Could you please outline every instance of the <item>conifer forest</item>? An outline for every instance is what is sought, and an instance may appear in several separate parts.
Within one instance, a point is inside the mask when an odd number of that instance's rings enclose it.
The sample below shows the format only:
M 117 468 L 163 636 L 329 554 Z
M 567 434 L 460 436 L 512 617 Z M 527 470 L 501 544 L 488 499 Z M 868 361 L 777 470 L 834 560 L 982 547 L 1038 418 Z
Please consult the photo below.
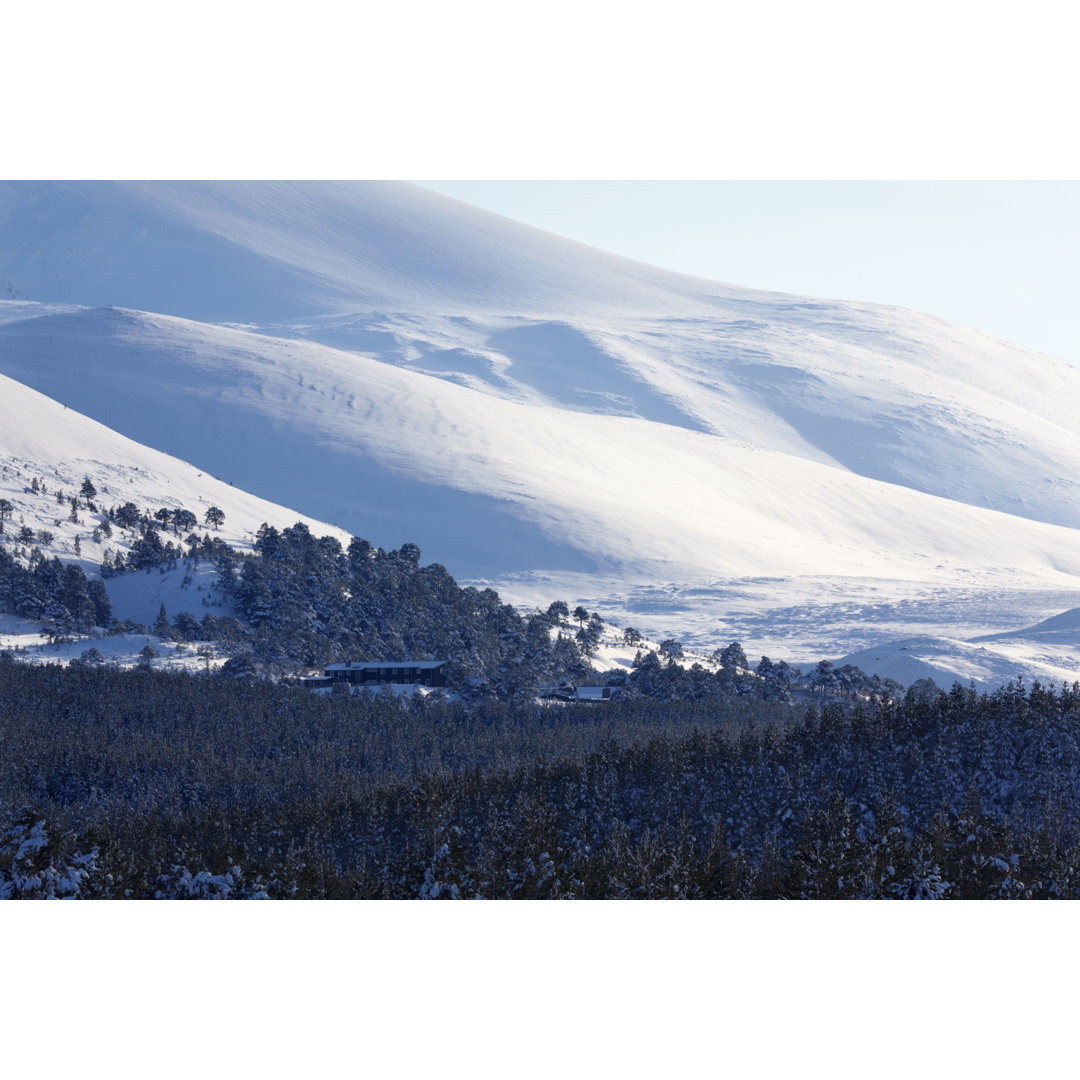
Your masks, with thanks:
M 641 695 L 605 704 L 550 707 L 487 698 L 474 703 L 378 695 L 319 694 L 262 680 L 0 662 L 4 760 L 0 784 L 0 894 L 8 897 L 189 898 L 1074 898 L 1079 892 L 1080 688 L 1012 685 L 990 695 L 919 687 L 894 700 L 797 706 L 737 694 L 670 702 Z

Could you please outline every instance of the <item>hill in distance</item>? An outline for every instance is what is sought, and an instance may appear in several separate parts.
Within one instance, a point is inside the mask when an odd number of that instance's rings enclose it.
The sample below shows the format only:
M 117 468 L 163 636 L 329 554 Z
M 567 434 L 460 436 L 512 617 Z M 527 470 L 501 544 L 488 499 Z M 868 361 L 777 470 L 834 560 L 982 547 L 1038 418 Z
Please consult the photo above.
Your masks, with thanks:
M 0 371 L 136 441 L 183 459 L 252 493 L 388 547 L 412 540 L 457 575 L 493 584 L 512 599 L 582 598 L 628 621 L 702 640 L 730 635 L 790 652 L 801 629 L 809 651 L 828 644 L 837 655 L 893 635 L 1000 632 L 1074 606 L 1080 566 L 1080 435 L 1070 404 L 1080 399 L 1080 376 L 1072 366 L 946 321 L 897 308 L 770 294 L 691 278 L 612 256 L 405 184 L 237 183 L 14 183 L 0 186 L 0 328 Z

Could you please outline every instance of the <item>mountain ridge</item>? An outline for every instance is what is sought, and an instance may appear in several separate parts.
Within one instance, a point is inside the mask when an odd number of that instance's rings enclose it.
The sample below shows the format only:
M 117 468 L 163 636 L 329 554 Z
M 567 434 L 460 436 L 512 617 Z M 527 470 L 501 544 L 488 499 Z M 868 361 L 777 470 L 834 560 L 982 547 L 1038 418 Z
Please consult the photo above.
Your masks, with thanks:
M 750 297 L 773 295 L 721 285 L 610 254 L 412 185 L 392 182 L 276 181 L 247 182 L 71 181 L 0 184 L 0 281 L 12 297 L 101 305 L 114 303 L 202 320 L 265 321 L 269 309 L 259 290 L 291 317 L 387 308 L 404 303 L 403 310 L 529 314 L 566 313 L 576 295 L 613 312 L 647 304 L 660 312 L 696 293 L 702 312 L 711 310 L 716 293 Z M 177 276 L 207 278 L 205 289 L 190 281 L 179 286 Z M 216 289 L 226 292 L 223 302 L 213 299 Z M 124 275 L 124 264 L 139 268 Z M 81 238 L 84 251 L 71 245 Z

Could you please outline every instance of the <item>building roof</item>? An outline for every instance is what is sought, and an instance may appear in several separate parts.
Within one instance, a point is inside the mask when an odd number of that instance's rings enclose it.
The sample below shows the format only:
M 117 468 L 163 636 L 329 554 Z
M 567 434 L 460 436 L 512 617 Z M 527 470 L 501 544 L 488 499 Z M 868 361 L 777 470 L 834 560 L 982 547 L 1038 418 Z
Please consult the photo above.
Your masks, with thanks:
M 576 689 L 576 696 L 578 700 L 605 700 L 610 697 L 611 688 L 606 686 L 578 686 Z

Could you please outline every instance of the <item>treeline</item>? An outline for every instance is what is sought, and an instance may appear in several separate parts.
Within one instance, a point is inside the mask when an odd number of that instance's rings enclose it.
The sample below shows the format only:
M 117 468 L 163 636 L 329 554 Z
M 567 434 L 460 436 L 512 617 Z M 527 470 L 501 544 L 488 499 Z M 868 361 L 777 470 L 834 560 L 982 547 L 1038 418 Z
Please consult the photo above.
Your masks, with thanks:
M 219 538 L 195 532 L 198 522 L 195 514 L 184 508 L 160 508 L 150 513 L 130 501 L 103 511 L 103 521 L 98 531 L 107 538 L 113 535 L 113 524 L 129 532 L 131 540 L 127 551 L 107 553 L 101 564 L 102 577 L 107 578 L 120 574 L 174 566 L 183 558 L 229 560 L 232 550 Z M 219 529 L 226 516 L 218 507 L 210 506 L 205 515 L 205 524 Z M 176 539 L 168 537 L 170 531 Z
M 486 695 L 523 702 L 540 688 L 594 675 L 587 661 L 597 648 L 605 625 L 601 615 L 578 607 L 572 616 L 565 601 L 554 601 L 545 612 L 522 614 L 492 591 L 460 586 L 441 564 L 420 565 L 421 550 L 412 543 L 387 552 L 357 537 L 344 549 L 334 537 L 315 537 L 302 522 L 280 531 L 265 524 L 259 529 L 252 554 L 242 554 L 216 538 L 190 536 L 187 559 L 213 561 L 224 593 L 234 602 L 241 619 L 207 613 L 200 620 L 188 612 L 160 613 L 152 629 L 158 636 L 186 642 L 219 641 L 234 654 L 228 672 L 242 676 L 261 670 L 279 674 L 345 660 L 447 659 L 449 685 L 473 700 Z M 884 699 L 902 690 L 899 683 L 848 666 L 836 669 L 826 660 L 807 678 L 784 662 L 763 657 L 753 672 L 738 641 L 715 653 L 716 669 L 681 665 L 682 645 L 668 640 L 655 652 L 640 653 L 631 671 L 612 671 L 605 678 L 617 696 L 700 701 L 737 696 L 791 704 L 796 690 L 811 689 L 826 697 Z M 160 538 L 153 522 L 130 504 L 111 514 L 123 526 L 142 530 L 125 559 L 129 569 L 175 562 L 179 549 Z
M 530 697 L 539 684 L 581 677 L 587 670 L 581 651 L 569 633 L 552 633 L 558 622 L 549 614 L 523 615 L 492 591 L 460 586 L 441 564 L 420 565 L 420 549 L 411 543 L 388 552 L 355 537 L 345 550 L 334 537 L 316 538 L 300 523 L 280 531 L 266 524 L 260 528 L 252 555 L 231 555 L 217 563 L 223 590 L 233 599 L 247 628 L 246 643 L 252 660 L 273 670 L 316 667 L 342 660 L 447 659 L 449 684 L 473 698 L 489 695 L 518 700 Z
M 947 694 L 924 684 L 898 700 L 798 710 L 749 697 L 677 704 L 639 698 L 597 707 L 542 708 L 491 701 L 471 708 L 446 701 L 311 695 L 261 682 L 0 664 L 5 769 L 0 776 L 0 892 L 10 895 L 155 896 L 602 898 L 1074 898 L 1080 895 L 1080 687 L 1012 686 L 987 696 L 956 686 Z
M 95 502 L 98 492 L 90 477 L 85 477 L 77 494 L 68 494 L 60 486 L 51 491 L 44 480 L 34 476 L 26 492 L 54 500 L 58 509 L 66 506 L 69 523 L 89 526 L 89 538 L 96 543 L 111 539 L 115 528 L 127 531 L 128 551 L 116 549 L 107 551 L 101 565 L 102 577 L 107 579 L 113 575 L 175 564 L 182 558 L 192 555 L 218 556 L 227 546 L 221 541 L 196 532 L 199 522 L 196 515 L 185 507 L 145 509 L 130 501 L 107 508 Z M 10 533 L 10 538 L 24 548 L 24 559 L 32 558 L 34 545 L 48 550 L 56 540 L 55 534 L 49 528 L 36 531 L 24 525 Z M 225 513 L 215 506 L 209 506 L 204 515 L 204 525 L 217 529 L 224 523 Z M 14 510 L 10 501 L 0 498 L 0 537 L 7 537 L 2 520 Z M 81 539 L 76 535 L 74 549 L 77 556 L 81 553 Z M 91 521 L 84 521 L 79 511 L 91 515 Z M 54 521 L 54 528 L 61 524 L 58 516 Z
M 82 588 L 93 601 L 94 622 L 87 622 L 91 608 L 83 599 L 73 609 L 51 584 L 53 569 L 46 574 L 48 589 L 32 585 L 45 556 L 30 549 L 28 570 L 9 557 L 11 584 L 0 583 L 0 609 L 47 620 L 49 630 L 59 637 L 99 625 L 111 634 L 151 631 L 164 639 L 194 644 L 213 642 L 229 655 L 228 675 L 270 674 L 278 677 L 339 661 L 446 659 L 449 685 L 473 701 L 488 695 L 525 702 L 541 688 L 596 677 L 588 662 L 601 641 L 606 623 L 599 614 L 555 600 L 544 613 L 524 614 L 503 603 L 495 591 L 461 587 L 441 564 L 420 565 L 420 549 L 412 543 L 388 552 L 354 537 L 345 550 L 334 537 L 315 537 L 302 522 L 283 530 L 262 524 L 251 554 L 242 553 L 214 535 L 194 531 L 199 520 L 185 508 L 144 509 L 131 501 L 98 511 L 95 487 L 87 477 L 78 496 L 54 495 L 76 515 L 80 505 L 100 516 L 94 539 L 124 534 L 128 550 L 107 553 L 101 565 L 102 578 L 135 572 L 212 562 L 222 590 L 241 616 L 161 610 L 152 626 L 109 619 L 107 595 L 100 582 Z M 742 695 L 789 704 L 798 690 L 813 689 L 825 696 L 877 698 L 897 693 L 900 684 L 847 667 L 834 671 L 827 660 L 806 680 L 797 669 L 762 658 L 754 672 L 737 641 L 713 653 L 716 668 L 682 667 L 682 645 L 669 639 L 655 652 L 640 653 L 632 671 L 612 671 L 603 676 L 616 696 L 702 701 Z M 224 523 L 224 512 L 210 506 L 204 524 L 217 528 Z M 622 634 L 625 644 L 641 644 L 641 635 L 629 626 Z M 44 496 L 48 490 L 35 479 L 31 489 Z
M 201 618 L 190 612 L 160 612 L 152 631 L 164 638 L 186 642 L 217 641 L 234 654 L 230 674 L 262 672 L 278 675 L 344 660 L 447 659 L 450 685 L 474 699 L 488 695 L 520 700 L 533 694 L 538 685 L 581 678 L 589 669 L 582 652 L 595 643 L 596 626 L 580 638 L 559 630 L 559 614 L 522 615 L 490 589 L 462 588 L 439 563 L 420 567 L 420 549 L 411 543 L 388 552 L 355 537 L 345 550 L 334 537 L 315 537 L 302 522 L 281 531 L 265 524 L 259 529 L 252 553 L 242 553 L 210 534 L 181 536 L 196 521 L 189 511 L 161 509 L 151 514 L 130 503 L 105 511 L 105 520 L 133 535 L 128 551 L 108 556 L 102 566 L 103 577 L 207 560 L 216 566 L 222 593 L 233 602 L 241 618 L 204 613 Z M 211 506 L 206 522 L 219 527 L 225 515 Z
M 799 693 L 848 701 L 886 702 L 902 695 L 904 686 L 895 680 L 865 672 L 853 665 L 836 666 L 824 659 L 807 675 L 783 661 L 775 663 L 764 655 L 752 670 L 739 641 L 715 652 L 711 658 L 720 666 L 709 670 L 699 663 L 684 667 L 675 661 L 682 656 L 669 648 L 666 652 L 667 662 L 663 661 L 665 641 L 657 652 L 638 652 L 630 670 L 610 673 L 608 680 L 622 698 L 643 696 L 663 701 L 705 701 L 736 697 L 744 698 L 757 697 L 769 702 L 793 704 Z
M 59 640 L 74 634 L 87 634 L 96 626 L 107 626 L 111 620 L 111 605 L 103 581 L 88 579 L 81 567 L 74 563 L 63 563 L 56 557 L 48 558 L 36 547 L 31 550 L 27 566 L 14 558 L 5 546 L 0 545 L 0 611 L 12 612 L 28 619 L 44 622 L 46 632 Z
M 590 670 L 583 654 L 595 645 L 602 622 L 596 614 L 586 631 L 575 636 L 559 614 L 567 605 L 555 604 L 553 612 L 524 615 L 502 602 L 496 591 L 460 587 L 441 564 L 420 567 L 420 549 L 411 543 L 389 553 L 355 537 L 346 550 L 332 537 L 316 538 L 302 522 L 280 531 L 266 524 L 259 529 L 252 554 L 240 552 L 218 537 L 196 531 L 197 517 L 183 507 L 148 510 L 131 502 L 100 509 L 94 484 L 86 479 L 78 497 L 55 492 L 58 503 L 70 503 L 73 520 L 81 508 L 97 515 L 94 539 L 124 537 L 126 549 L 107 551 L 101 565 L 102 578 L 207 561 L 216 567 L 222 592 L 235 606 L 241 618 L 207 612 L 160 612 L 151 630 L 163 638 L 192 643 L 213 641 L 232 654 L 229 673 L 281 675 L 344 660 L 446 659 L 450 684 L 472 700 L 491 695 L 507 699 L 528 699 L 539 685 L 579 679 Z M 47 621 L 57 634 L 87 633 L 95 624 L 114 634 L 147 630 L 146 626 L 112 620 L 105 586 L 99 581 L 87 583 L 80 568 L 47 559 L 38 548 L 31 548 L 23 563 L 5 552 L 0 567 L 0 609 Z M 217 529 L 225 522 L 222 510 L 211 506 L 204 523 Z M 30 489 L 47 497 L 46 486 L 35 478 Z M 53 580 L 59 573 L 67 585 L 60 592 Z

